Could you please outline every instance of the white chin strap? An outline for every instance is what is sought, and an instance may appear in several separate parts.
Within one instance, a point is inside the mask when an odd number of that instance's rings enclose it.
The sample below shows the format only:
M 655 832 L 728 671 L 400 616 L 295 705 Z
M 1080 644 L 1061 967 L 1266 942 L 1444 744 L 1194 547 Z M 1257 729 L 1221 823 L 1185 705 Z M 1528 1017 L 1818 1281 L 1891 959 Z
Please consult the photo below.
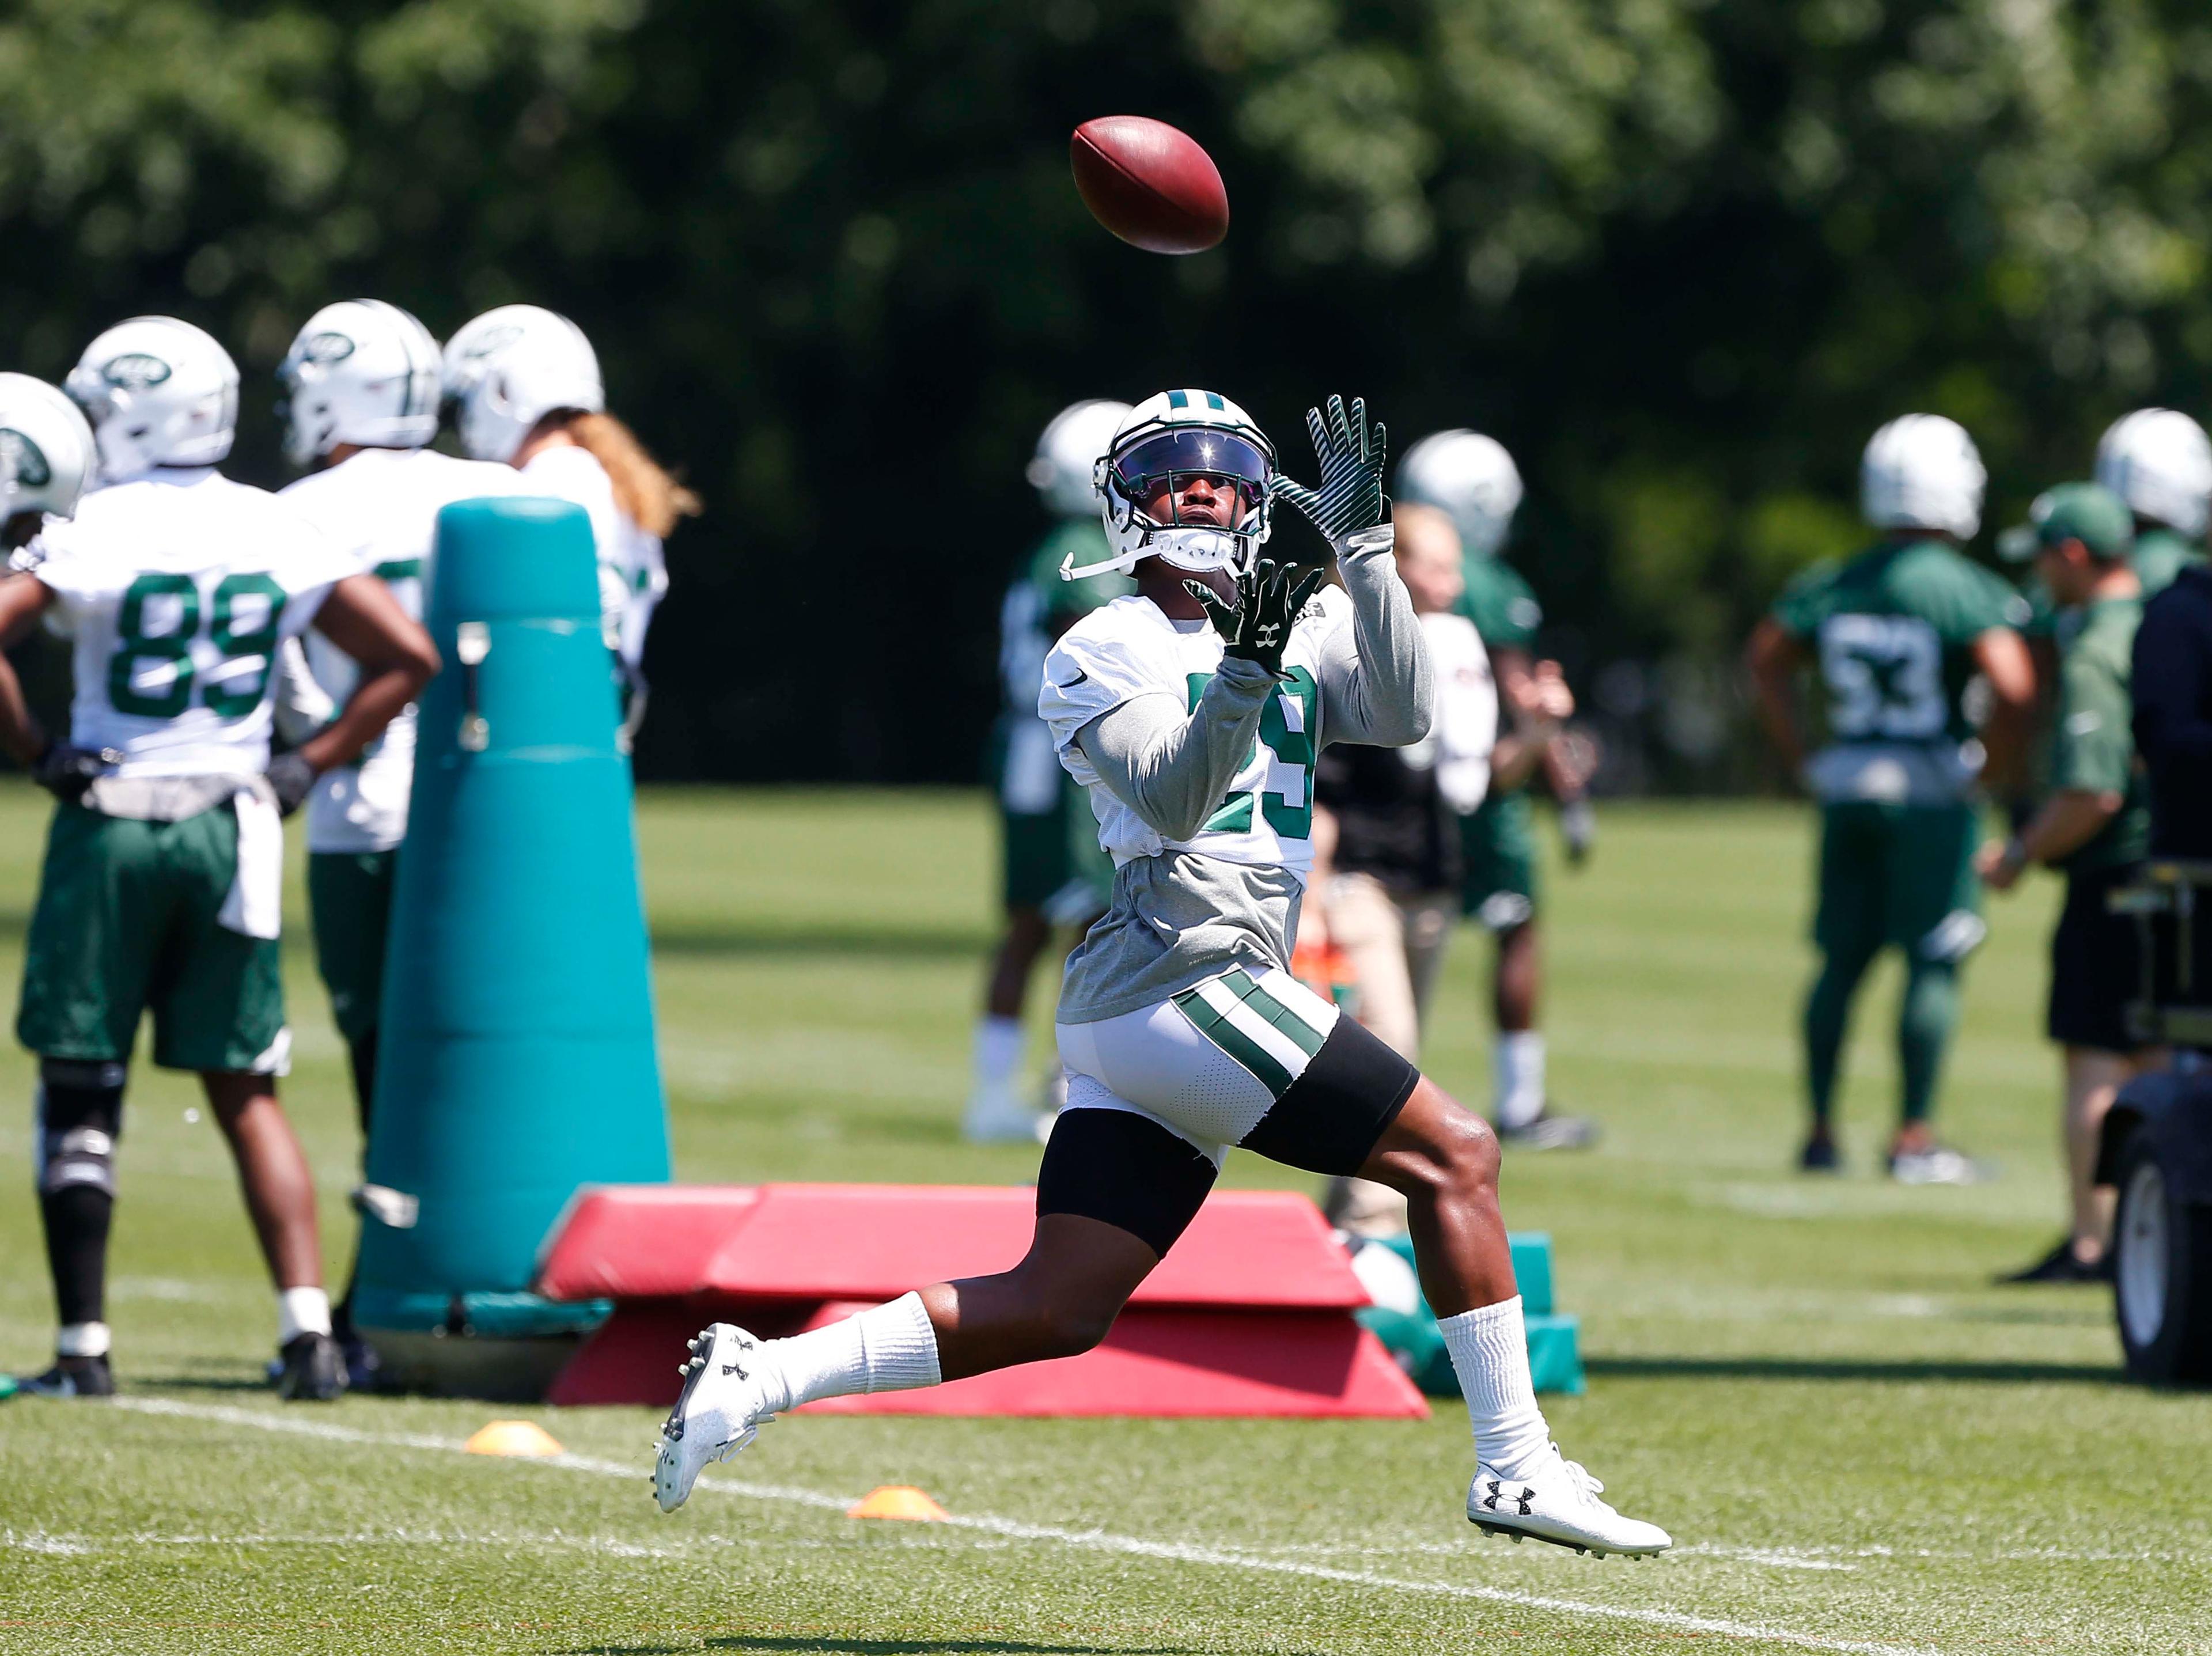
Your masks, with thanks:
M 1225 530 L 1208 528 L 1176 528 L 1151 531 L 1141 545 L 1099 561 L 1075 566 L 1073 552 L 1064 560 L 1060 571 L 1061 579 L 1073 580 L 1107 573 L 1126 573 L 1146 558 L 1158 557 L 1172 567 L 1198 574 L 1219 569 L 1237 570 L 1244 555 L 1241 543 L 1249 543 L 1253 537 Z

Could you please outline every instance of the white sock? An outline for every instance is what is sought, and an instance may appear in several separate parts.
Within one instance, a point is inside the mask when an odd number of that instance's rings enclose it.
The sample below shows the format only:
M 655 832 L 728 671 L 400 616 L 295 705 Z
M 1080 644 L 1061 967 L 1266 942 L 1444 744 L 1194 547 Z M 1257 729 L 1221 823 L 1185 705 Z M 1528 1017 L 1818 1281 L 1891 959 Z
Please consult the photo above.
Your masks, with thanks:
M 1026 1034 L 1020 1019 L 993 1014 L 981 1017 L 975 1028 L 973 1052 L 975 1082 L 977 1091 L 1004 1089 L 1011 1086 L 1021 1065 Z
M 786 1395 L 780 1403 L 771 1396 L 769 1412 L 777 1412 L 821 1398 L 862 1393 L 916 1389 L 940 1383 L 936 1335 L 918 1293 L 910 1294 L 820 1329 L 765 1343 L 763 1348 L 785 1385 Z
M 285 1345 L 302 1333 L 331 1334 L 332 1327 L 330 1304 L 325 1289 L 298 1287 L 279 1290 L 279 1347 Z
M 1543 1034 L 1534 1030 L 1498 1034 L 1494 1049 L 1496 1123 L 1506 1128 L 1519 1128 L 1539 1118 L 1544 1109 L 1546 1095 L 1546 1050 Z
M 111 1331 L 108 1325 L 97 1321 L 60 1326 L 56 1341 L 56 1356 L 65 1358 L 86 1358 L 107 1356 L 111 1350 Z
M 1440 1319 L 1438 1325 L 1468 1408 L 1479 1462 L 1505 1478 L 1529 1477 L 1550 1452 L 1550 1434 L 1532 1387 L 1521 1297 L 1517 1296 Z

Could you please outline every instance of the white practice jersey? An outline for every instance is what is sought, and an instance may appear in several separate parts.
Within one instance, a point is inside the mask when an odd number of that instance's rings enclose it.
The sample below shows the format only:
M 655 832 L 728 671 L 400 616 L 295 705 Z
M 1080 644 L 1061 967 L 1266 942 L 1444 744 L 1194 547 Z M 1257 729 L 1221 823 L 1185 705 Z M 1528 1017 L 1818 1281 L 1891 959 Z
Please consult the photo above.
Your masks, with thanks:
M 604 640 L 634 674 L 640 668 L 653 613 L 669 586 L 662 542 L 637 525 L 618 506 L 610 478 L 595 457 L 578 445 L 561 444 L 540 450 L 519 473 L 530 484 L 525 493 L 556 497 L 583 507 L 591 519 L 597 553 Z
M 75 641 L 71 743 L 121 751 L 121 777 L 258 776 L 268 767 L 276 664 L 283 644 L 307 628 L 331 585 L 356 572 L 350 562 L 311 521 L 275 494 L 228 480 L 211 468 L 160 469 L 86 495 L 73 520 L 51 519 L 16 561 L 56 595 L 48 625 Z
M 279 497 L 322 528 L 348 560 L 349 573 L 374 573 L 390 587 L 403 610 L 420 622 L 434 561 L 436 515 L 445 506 L 465 500 L 536 493 L 512 467 L 449 457 L 434 451 L 370 448 L 287 486 Z M 408 820 L 418 710 L 410 703 L 366 751 L 358 765 L 335 768 L 319 779 L 307 808 L 310 852 L 356 853 L 390 850 L 404 840 Z M 318 634 L 304 640 L 306 669 L 334 711 L 350 699 L 359 678 L 353 659 Z M 289 685 L 287 697 L 304 700 Z
M 1474 622 L 1453 611 L 1422 614 L 1419 619 L 1431 667 L 1436 701 L 1429 735 L 1399 750 L 1404 764 L 1415 770 L 1435 769 L 1438 792 L 1453 811 L 1464 816 L 1480 806 L 1487 792 L 1498 722 L 1498 702 L 1491 663 Z
M 1062 764 L 1085 792 L 1099 825 L 1099 841 L 1118 865 L 1171 849 L 1239 864 L 1287 870 L 1302 883 L 1312 864 L 1312 784 L 1320 738 L 1318 675 L 1322 650 L 1332 634 L 1352 624 L 1351 602 L 1340 589 L 1322 587 L 1295 624 L 1283 658 L 1285 678 L 1264 708 L 1255 744 L 1221 805 L 1192 839 L 1173 840 L 1162 835 L 1102 781 L 1075 738 L 1084 725 L 1139 695 L 1170 695 L 1189 712 L 1222 661 L 1224 644 L 1210 622 L 1170 620 L 1147 597 L 1125 596 L 1086 616 L 1060 637 L 1048 658 L 1038 709 L 1051 730 Z

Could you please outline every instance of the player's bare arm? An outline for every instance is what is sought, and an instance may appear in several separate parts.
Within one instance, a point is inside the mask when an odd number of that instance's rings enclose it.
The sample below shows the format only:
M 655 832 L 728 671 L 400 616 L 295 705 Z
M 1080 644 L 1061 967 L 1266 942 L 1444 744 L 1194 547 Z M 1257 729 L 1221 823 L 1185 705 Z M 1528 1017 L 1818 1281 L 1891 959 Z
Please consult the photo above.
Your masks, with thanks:
M 1986 754 L 1983 779 L 1990 788 L 2002 793 L 2021 781 L 2033 732 L 2038 691 L 2036 672 L 2031 651 L 2021 634 L 2008 628 L 1993 628 L 1976 637 L 1970 649 L 1974 665 L 1990 687 L 1990 705 L 1979 734 Z
M 439 669 L 439 654 L 426 632 L 405 613 L 383 581 L 364 573 L 343 579 L 333 585 L 317 614 L 313 628 L 356 661 L 362 670 L 361 683 L 336 719 L 296 751 L 318 773 L 353 761 L 417 695 Z
M 28 768 L 37 761 L 46 747 L 46 734 L 28 707 L 12 663 L 0 653 L 0 744 L 16 762 Z M 25 638 L 52 602 L 52 593 L 31 574 L 19 572 L 0 579 L 0 652 L 12 649 Z
M 1795 701 L 1795 681 L 1809 658 L 1802 643 L 1771 616 L 1757 622 L 1746 646 L 1744 664 L 1759 724 L 1789 777 L 1794 781 L 1802 773 L 1808 755 Z

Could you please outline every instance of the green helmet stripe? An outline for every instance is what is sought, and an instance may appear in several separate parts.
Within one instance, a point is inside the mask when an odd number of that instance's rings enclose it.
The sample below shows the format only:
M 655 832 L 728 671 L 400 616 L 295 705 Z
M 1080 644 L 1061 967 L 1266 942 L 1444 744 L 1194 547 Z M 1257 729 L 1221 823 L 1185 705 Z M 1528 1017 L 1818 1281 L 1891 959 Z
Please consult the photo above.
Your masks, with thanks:
M 1187 392 L 1179 390 L 1168 392 L 1168 403 L 1170 408 L 1175 409 L 1182 409 L 1188 407 L 1188 399 Z

